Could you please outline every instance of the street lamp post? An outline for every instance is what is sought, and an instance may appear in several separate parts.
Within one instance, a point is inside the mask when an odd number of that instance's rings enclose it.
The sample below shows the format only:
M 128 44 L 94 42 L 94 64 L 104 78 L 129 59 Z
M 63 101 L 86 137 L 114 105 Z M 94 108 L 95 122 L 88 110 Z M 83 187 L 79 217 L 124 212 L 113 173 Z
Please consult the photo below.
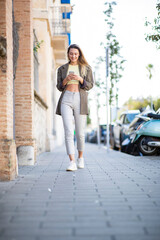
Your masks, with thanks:
M 109 76 L 109 49 L 107 46 L 106 51 L 106 98 L 107 114 L 107 119 L 106 134 L 107 152 L 109 152 L 109 86 L 108 82 Z
M 96 103 L 96 107 L 97 121 L 97 138 L 98 146 L 100 149 L 100 128 L 99 124 L 100 126 L 99 115 L 99 105 L 98 96 L 98 92 L 95 91 L 95 97 Z M 94 79 L 96 83 L 96 70 L 94 73 Z

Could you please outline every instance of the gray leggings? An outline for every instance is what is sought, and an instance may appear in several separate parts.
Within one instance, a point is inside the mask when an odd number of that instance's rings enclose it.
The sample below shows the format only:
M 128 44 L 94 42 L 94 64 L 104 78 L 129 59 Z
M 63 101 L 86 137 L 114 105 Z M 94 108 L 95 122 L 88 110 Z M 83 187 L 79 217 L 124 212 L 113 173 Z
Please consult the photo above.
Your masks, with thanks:
M 63 121 L 65 136 L 65 141 L 67 154 L 75 154 L 74 143 L 74 119 L 75 121 L 75 127 L 77 142 L 77 147 L 78 151 L 84 151 L 85 135 L 84 131 L 85 129 L 86 119 L 86 115 L 81 115 L 80 112 L 80 93 L 78 92 L 73 92 L 66 90 L 63 96 L 61 104 L 61 113 Z

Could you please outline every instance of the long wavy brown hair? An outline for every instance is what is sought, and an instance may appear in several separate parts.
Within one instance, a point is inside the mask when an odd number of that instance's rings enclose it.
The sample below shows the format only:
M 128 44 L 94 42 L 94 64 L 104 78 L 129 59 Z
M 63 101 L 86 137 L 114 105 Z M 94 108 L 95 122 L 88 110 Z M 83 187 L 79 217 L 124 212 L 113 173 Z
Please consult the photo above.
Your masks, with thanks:
M 86 75 L 85 74 L 87 65 L 88 67 L 89 65 L 86 59 L 85 58 L 83 53 L 79 46 L 76 44 L 72 44 L 68 47 L 67 56 L 68 54 L 68 59 L 70 62 L 69 56 L 69 52 L 71 48 L 77 49 L 79 52 L 78 64 L 80 65 L 82 74 Z

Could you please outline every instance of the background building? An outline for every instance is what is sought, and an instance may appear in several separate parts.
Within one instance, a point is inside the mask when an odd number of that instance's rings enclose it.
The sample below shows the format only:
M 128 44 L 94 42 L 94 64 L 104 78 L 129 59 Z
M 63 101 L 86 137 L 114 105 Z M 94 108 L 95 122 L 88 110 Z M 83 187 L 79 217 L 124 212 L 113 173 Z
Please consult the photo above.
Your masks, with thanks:
M 55 116 L 55 112 L 57 101 L 59 94 L 56 88 L 56 68 L 67 61 L 67 48 L 70 43 L 70 20 L 71 8 L 70 1 L 50 0 L 0 0 L 0 7 L 1 11 L 0 18 L 0 180 L 10 180 L 15 178 L 18 173 L 18 165 L 34 165 L 37 155 L 44 151 L 53 151 L 55 146 L 62 144 L 63 140 L 61 132 L 56 132 L 62 123 L 59 116 Z

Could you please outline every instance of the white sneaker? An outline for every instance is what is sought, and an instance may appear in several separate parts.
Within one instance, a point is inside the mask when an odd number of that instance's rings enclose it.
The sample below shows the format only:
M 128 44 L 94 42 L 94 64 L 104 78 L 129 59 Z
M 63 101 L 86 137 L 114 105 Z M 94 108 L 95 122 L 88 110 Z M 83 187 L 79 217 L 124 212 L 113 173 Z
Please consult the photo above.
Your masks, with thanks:
M 68 171 L 76 171 L 77 170 L 77 166 L 75 162 L 73 161 L 71 161 L 67 169 L 65 170 Z
M 83 167 L 84 169 L 84 158 L 78 158 L 77 160 L 77 164 L 78 168 L 82 169 Z

